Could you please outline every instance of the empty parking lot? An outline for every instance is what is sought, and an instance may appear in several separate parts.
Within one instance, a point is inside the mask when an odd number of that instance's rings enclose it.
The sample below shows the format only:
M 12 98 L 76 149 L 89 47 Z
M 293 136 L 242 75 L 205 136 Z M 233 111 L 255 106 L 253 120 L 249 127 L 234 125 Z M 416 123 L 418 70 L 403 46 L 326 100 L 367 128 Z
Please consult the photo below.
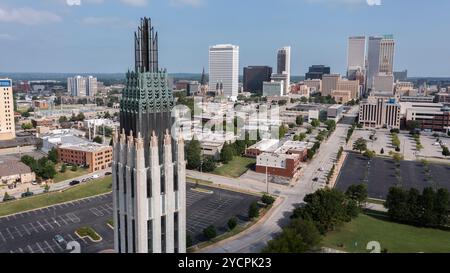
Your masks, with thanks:
M 368 187 L 368 194 L 370 198 L 385 199 L 390 187 L 398 184 L 405 188 L 409 188 L 413 187 L 421 190 L 426 187 L 443 188 L 450 190 L 450 165 L 446 164 L 429 163 L 429 173 L 426 173 L 424 166 L 420 161 L 401 161 L 399 169 L 400 181 L 396 173 L 395 163 L 392 159 L 379 157 L 373 158 L 368 165 L 367 158 L 355 153 L 349 153 L 345 161 L 340 173 L 336 184 L 336 188 L 345 191 L 350 185 L 354 184 L 367 183 Z
M 94 253 L 113 248 L 113 231 L 107 224 L 108 220 L 112 219 L 112 197 L 109 193 L 95 197 L 88 198 L 49 207 L 0 218 L 0 253 L 52 253 L 71 252 L 64 247 L 55 240 L 55 235 L 60 235 L 67 241 L 76 241 L 80 244 L 81 252 L 88 253 Z M 187 231 L 195 243 L 203 239 L 202 234 L 203 229 L 212 224 L 217 227 L 219 233 L 225 232 L 228 219 L 235 216 L 241 221 L 246 221 L 249 204 L 259 197 L 202 186 L 204 188 L 212 191 L 212 193 L 201 192 L 190 190 L 194 185 L 187 183 Z M 75 235 L 75 230 L 83 226 L 89 226 L 95 229 L 103 239 L 101 242 L 95 243 L 85 238 L 80 238 Z

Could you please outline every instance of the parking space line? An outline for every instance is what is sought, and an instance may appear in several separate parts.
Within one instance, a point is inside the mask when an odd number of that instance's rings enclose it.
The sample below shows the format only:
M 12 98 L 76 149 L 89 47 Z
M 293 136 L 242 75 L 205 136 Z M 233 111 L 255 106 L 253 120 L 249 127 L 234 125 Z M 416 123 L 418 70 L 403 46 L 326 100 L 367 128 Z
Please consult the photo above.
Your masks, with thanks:
M 28 235 L 31 235 L 31 232 L 27 229 L 25 225 L 22 224 L 22 227 Z
M 41 253 L 45 253 L 41 246 L 40 246 L 38 242 L 36 242 L 36 244 L 41 252 Z
M 60 251 L 64 251 L 64 250 L 60 245 L 54 238 L 53 241 L 55 244 L 60 250 Z
M 55 252 L 49 243 L 45 240 L 44 242 L 50 250 L 52 253 L 56 253 Z
M 9 228 L 6 228 L 6 230 L 11 238 L 12 239 L 14 239 L 14 237 L 10 231 Z
M 58 216 L 64 223 L 66 226 L 68 223 L 62 216 Z
M 24 253 L 23 249 L 21 248 L 19 248 L 20 253 Z
M 54 227 L 50 224 L 46 218 L 44 218 L 44 222 L 45 221 L 47 225 L 51 227 L 51 229 L 54 229 Z
M 33 228 L 36 233 L 39 233 L 39 230 L 35 227 L 33 223 L 29 223 L 29 225 Z
M 36 221 L 43 230 L 46 231 L 46 228 L 38 221 Z
M 30 245 L 27 245 L 27 246 L 31 253 L 35 253 L 34 252 Z
M 1 238 L 5 243 L 6 241 L 6 240 L 1 231 L 0 234 Z
M 15 226 L 14 228 L 21 238 L 22 237 L 24 236 L 22 234 L 17 227 Z
M 61 227 L 61 226 L 57 220 L 53 217 L 52 218 L 53 222 L 59 226 L 57 227 Z

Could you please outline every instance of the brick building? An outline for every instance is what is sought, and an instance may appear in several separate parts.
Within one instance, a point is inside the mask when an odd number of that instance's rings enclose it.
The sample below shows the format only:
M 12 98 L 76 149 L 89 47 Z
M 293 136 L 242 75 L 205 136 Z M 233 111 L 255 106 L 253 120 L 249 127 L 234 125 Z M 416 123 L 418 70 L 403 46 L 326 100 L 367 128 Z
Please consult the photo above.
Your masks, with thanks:
M 95 143 L 84 143 L 82 144 L 74 145 L 70 144 L 58 146 L 58 160 L 65 163 L 85 166 L 89 168 L 89 172 L 93 172 L 105 169 L 111 166 L 112 156 L 112 147 Z

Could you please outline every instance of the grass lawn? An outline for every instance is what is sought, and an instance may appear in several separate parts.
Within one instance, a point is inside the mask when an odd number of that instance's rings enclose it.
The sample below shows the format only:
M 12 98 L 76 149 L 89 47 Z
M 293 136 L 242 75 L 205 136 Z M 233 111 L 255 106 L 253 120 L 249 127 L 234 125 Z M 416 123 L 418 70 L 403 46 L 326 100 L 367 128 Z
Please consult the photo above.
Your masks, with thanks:
M 78 228 L 75 232 L 81 237 L 88 237 L 92 240 L 90 241 L 100 241 L 101 239 L 101 238 L 97 232 L 93 229 L 89 227 L 80 227 L 82 228 Z
M 252 158 L 243 157 L 239 156 L 235 156 L 232 161 L 217 168 L 212 172 L 214 174 L 235 178 L 239 177 L 249 169 L 252 165 L 256 163 L 256 159 Z
M 322 242 L 323 246 L 350 252 L 369 252 L 366 248 L 368 241 L 377 241 L 381 244 L 381 249 L 387 249 L 388 253 L 397 252 L 406 253 L 429 252 L 450 252 L 450 231 L 446 231 L 428 228 L 420 228 L 412 226 L 395 223 L 370 216 L 361 213 L 359 217 L 341 227 L 340 230 L 329 232 Z M 338 247 L 341 243 L 344 247 Z
M 69 169 L 71 168 L 69 165 L 64 173 L 59 172 L 60 168 L 60 164 L 56 167 L 57 173 L 53 180 L 54 180 L 55 183 L 61 182 L 66 180 L 81 176 L 88 174 L 89 170 L 86 168 L 82 168 L 80 167 L 74 172 Z
M 1 203 L 0 204 L 0 216 L 3 216 L 28 210 L 35 209 L 52 205 L 96 195 L 109 192 L 111 191 L 112 177 L 108 176 L 103 178 L 91 181 L 91 182 L 70 188 L 62 192 L 54 192 L 37 195 L 23 199 Z

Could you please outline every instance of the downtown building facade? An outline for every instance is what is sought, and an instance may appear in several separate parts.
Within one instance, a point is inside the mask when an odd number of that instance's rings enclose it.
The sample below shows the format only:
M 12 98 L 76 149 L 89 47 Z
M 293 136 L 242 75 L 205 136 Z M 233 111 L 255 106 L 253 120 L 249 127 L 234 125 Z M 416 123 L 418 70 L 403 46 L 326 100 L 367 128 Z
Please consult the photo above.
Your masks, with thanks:
M 370 36 L 368 42 L 368 48 L 367 79 L 367 87 L 372 89 L 374 84 L 374 78 L 380 74 L 388 75 L 393 74 L 394 53 L 395 47 L 395 43 L 394 39 L 392 35 L 385 35 L 382 37 L 378 37 Z
M 15 138 L 15 130 L 14 109 L 12 83 L 11 79 L 0 79 L 0 140 L 10 140 Z
M 291 66 L 291 48 L 290 46 L 287 46 L 280 48 L 277 53 L 277 73 L 272 75 L 271 80 L 276 81 L 283 81 L 284 83 L 284 94 L 285 94 L 289 93 L 290 89 Z
M 220 44 L 209 47 L 209 90 L 217 90 L 217 86 L 221 87 L 220 89 L 224 96 L 233 100 L 237 100 L 239 85 L 239 46 L 228 44 Z
M 400 129 L 401 113 L 401 108 L 400 104 L 396 102 L 395 98 L 390 97 L 376 96 L 370 96 L 367 100 L 363 101 L 360 105 L 359 118 L 359 123 L 365 128 L 386 128 L 393 129 L 391 128 Z
M 272 67 L 266 66 L 250 66 L 244 67 L 243 74 L 243 90 L 247 92 L 261 94 L 263 89 L 263 82 L 270 81 L 272 73 Z
M 114 232 L 114 248 L 117 253 L 186 253 L 186 198 L 184 144 L 183 138 L 170 135 L 173 119 L 171 113 L 174 103 L 172 92 L 168 85 L 168 71 L 158 69 L 158 36 L 151 25 L 150 19 L 142 18 L 140 26 L 135 34 L 135 71 L 126 73 L 126 86 L 123 91 L 120 106 L 120 136 L 116 131 L 113 141 L 113 160 L 112 164 L 113 176 Z

